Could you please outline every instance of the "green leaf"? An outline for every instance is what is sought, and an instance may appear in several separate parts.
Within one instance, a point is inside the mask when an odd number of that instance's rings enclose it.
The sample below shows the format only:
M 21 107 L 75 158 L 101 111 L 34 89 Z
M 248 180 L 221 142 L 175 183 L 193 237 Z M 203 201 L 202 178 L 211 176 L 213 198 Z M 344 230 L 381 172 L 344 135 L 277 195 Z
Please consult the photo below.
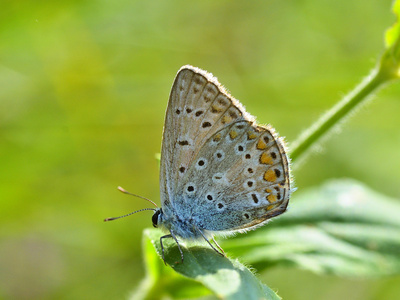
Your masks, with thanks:
M 357 182 L 350 180 L 336 180 L 327 183 L 323 186 L 295 193 L 291 201 L 290 210 L 282 216 L 276 219 L 268 225 L 246 234 L 225 240 L 222 245 L 229 256 L 240 256 L 242 260 L 252 264 L 260 271 L 278 264 L 298 267 L 318 273 L 357 277 L 375 277 L 400 274 L 400 206 L 399 202 L 382 195 Z M 179 299 L 210 295 L 210 291 L 220 298 L 227 299 L 280 299 L 272 290 L 260 282 L 249 269 L 236 260 L 220 256 L 206 245 L 191 245 L 187 247 L 181 242 L 185 261 L 181 263 L 180 253 L 175 241 L 166 239 L 164 244 L 167 267 L 162 261 L 159 239 L 163 233 L 156 229 L 147 229 L 144 234 L 144 249 L 146 261 L 147 277 L 133 295 L 131 299 L 149 299 L 167 297 Z
M 196 298 L 200 296 L 206 296 L 212 294 L 205 286 L 198 282 L 182 276 L 169 267 L 165 266 L 157 253 L 154 249 L 153 242 L 148 236 L 157 235 L 154 231 L 149 229 L 144 232 L 143 239 L 143 250 L 145 259 L 146 275 L 145 279 L 140 284 L 132 293 L 130 299 L 134 300 L 141 299 L 159 299 L 166 298 L 181 299 Z
M 400 274 L 400 202 L 382 195 L 357 182 L 350 180 L 338 180 L 329 182 L 321 187 L 295 193 L 291 201 L 289 211 L 266 226 L 246 235 L 241 235 L 233 239 L 227 240 L 222 244 L 224 249 L 235 256 L 241 256 L 243 260 L 254 265 L 259 270 L 263 270 L 277 264 L 284 264 L 298 267 L 318 273 L 329 273 L 343 276 L 362 277 L 376 277 L 388 275 Z
M 201 295 L 207 295 L 209 289 L 218 297 L 224 299 L 281 299 L 275 292 L 259 281 L 251 271 L 237 260 L 222 257 L 209 247 L 203 246 L 192 246 L 187 249 L 182 241 L 181 246 L 184 252 L 184 261 L 182 264 L 179 250 L 176 244 L 172 239 L 163 241 L 165 250 L 165 255 L 166 261 L 169 266 L 164 265 L 161 258 L 161 251 L 159 239 L 163 234 L 160 230 L 154 229 L 147 229 L 144 233 L 144 242 L 146 254 L 146 263 L 148 275 L 144 282 L 151 288 L 139 288 L 132 298 L 137 299 L 140 293 L 142 299 L 146 298 L 148 299 L 156 295 L 160 299 L 160 292 L 175 299 L 180 298 L 197 297 Z

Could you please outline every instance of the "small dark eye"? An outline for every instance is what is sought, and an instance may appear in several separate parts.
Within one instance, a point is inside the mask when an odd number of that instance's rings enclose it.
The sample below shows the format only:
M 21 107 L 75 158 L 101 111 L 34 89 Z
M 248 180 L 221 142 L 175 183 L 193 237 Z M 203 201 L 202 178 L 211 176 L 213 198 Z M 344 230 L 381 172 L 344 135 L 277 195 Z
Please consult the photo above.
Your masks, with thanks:
M 153 214 L 152 219 L 153 227 L 157 228 L 158 222 L 158 216 L 162 213 L 161 209 L 159 210 L 158 210 Z

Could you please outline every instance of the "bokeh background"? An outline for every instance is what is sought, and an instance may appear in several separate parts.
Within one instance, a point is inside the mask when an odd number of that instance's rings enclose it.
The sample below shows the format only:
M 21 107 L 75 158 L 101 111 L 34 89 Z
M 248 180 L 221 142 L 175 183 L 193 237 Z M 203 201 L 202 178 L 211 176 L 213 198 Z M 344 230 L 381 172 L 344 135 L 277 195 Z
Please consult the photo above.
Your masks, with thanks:
M 142 230 L 151 225 L 151 212 L 146 212 L 111 223 L 103 223 L 102 219 L 150 206 L 145 201 L 121 194 L 115 189 L 119 184 L 128 190 L 159 202 L 158 163 L 154 156 L 160 151 L 163 121 L 169 93 L 175 74 L 182 65 L 191 64 L 212 72 L 246 107 L 262 123 L 271 123 L 289 143 L 368 74 L 383 49 L 383 31 L 396 20 L 390 9 L 392 0 L 348 1 L 293 0 L 285 1 L 140 1 L 130 0 L 104 1 L 5 1 L 1 3 L 0 20 L 0 299 L 121 299 L 128 296 L 144 276 L 141 248 Z M 394 84 L 378 93 L 376 99 L 352 118 L 294 173 L 298 191 L 323 183 L 326 179 L 347 177 L 354 178 L 391 197 L 400 198 L 400 117 L 400 85 Z M 287 268 L 276 268 L 260 275 L 263 281 L 285 299 L 394 299 L 400 296 L 399 278 L 358 280 L 316 275 L 309 272 Z

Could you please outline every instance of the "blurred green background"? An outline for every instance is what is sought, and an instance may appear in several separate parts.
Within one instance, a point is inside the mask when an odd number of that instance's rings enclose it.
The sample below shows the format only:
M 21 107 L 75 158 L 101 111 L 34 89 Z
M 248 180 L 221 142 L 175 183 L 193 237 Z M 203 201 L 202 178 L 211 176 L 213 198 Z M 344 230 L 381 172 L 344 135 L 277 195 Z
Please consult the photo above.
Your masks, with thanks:
M 141 248 L 142 229 L 151 225 L 151 212 L 146 212 L 111 223 L 103 223 L 102 219 L 150 206 L 145 201 L 125 196 L 116 190 L 117 185 L 159 202 L 158 163 L 154 155 L 160 151 L 163 121 L 169 93 L 175 74 L 182 65 L 191 64 L 210 71 L 263 123 L 271 123 L 289 143 L 367 74 L 383 49 L 383 31 L 396 20 L 390 9 L 392 0 L 350 1 L 303 0 L 299 1 L 125 1 L 5 1 L 1 3 L 0 22 L 0 299 L 119 299 L 127 297 L 144 276 Z M 361 110 L 313 156 L 293 173 L 299 190 L 318 185 L 330 178 L 352 177 L 391 197 L 400 198 L 400 131 L 400 86 L 396 84 L 378 93 L 377 99 Z M 260 277 L 284 299 L 394 299 L 400 296 L 399 278 L 358 280 L 316 275 L 309 272 L 286 268 L 276 268 Z

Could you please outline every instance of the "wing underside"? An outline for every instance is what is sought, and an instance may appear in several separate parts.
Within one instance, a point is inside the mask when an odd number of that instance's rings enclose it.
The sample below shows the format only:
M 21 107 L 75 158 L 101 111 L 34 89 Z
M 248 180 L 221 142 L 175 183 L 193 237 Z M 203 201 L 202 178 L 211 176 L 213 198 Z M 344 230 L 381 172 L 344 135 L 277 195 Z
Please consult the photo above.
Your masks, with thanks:
M 197 68 L 185 66 L 178 73 L 172 88 L 166 114 L 162 145 L 160 179 L 162 206 L 168 205 L 172 208 L 182 205 L 191 210 L 190 214 L 200 228 L 211 231 L 242 230 L 250 228 L 264 222 L 268 219 L 285 211 L 290 195 L 290 184 L 289 163 L 283 141 L 275 132 L 273 128 L 255 125 L 253 117 L 248 114 L 236 99 L 230 96 L 212 75 Z

